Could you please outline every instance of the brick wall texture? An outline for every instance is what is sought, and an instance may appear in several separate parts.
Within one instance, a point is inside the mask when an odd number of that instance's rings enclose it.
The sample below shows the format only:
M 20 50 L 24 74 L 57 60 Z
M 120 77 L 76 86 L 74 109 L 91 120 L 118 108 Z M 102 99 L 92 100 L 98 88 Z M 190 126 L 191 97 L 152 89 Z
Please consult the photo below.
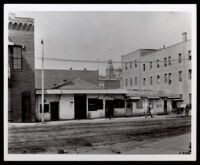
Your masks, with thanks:
M 10 111 L 9 120 L 15 122 L 22 122 L 22 94 L 27 92 L 31 94 L 31 113 L 28 121 L 26 122 L 31 122 L 35 121 L 35 75 L 34 70 L 35 66 L 34 59 L 34 32 L 33 30 L 29 30 L 23 29 L 22 25 L 18 19 L 15 24 L 17 24 L 15 26 L 19 25 L 20 23 L 20 28 L 14 27 L 9 28 L 8 35 L 10 40 L 17 45 L 23 46 L 22 53 L 22 57 L 23 61 L 22 64 L 22 70 L 15 70 L 11 69 L 11 78 L 10 80 L 12 85 L 9 88 L 10 94 L 10 98 L 8 98 L 12 100 L 9 101 L 11 105 L 9 106 L 11 110 Z

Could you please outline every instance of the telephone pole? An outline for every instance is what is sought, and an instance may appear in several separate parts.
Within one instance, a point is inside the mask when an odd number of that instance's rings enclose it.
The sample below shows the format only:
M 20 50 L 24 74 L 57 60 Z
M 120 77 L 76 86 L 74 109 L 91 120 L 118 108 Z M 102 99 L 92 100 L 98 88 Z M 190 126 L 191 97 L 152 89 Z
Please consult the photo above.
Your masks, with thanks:
M 44 43 L 42 38 L 41 42 L 42 46 L 42 73 L 41 71 L 42 75 L 41 74 L 42 78 L 42 101 L 41 99 L 42 103 L 42 117 L 41 115 L 42 119 L 43 120 L 41 120 L 43 124 L 44 122 Z

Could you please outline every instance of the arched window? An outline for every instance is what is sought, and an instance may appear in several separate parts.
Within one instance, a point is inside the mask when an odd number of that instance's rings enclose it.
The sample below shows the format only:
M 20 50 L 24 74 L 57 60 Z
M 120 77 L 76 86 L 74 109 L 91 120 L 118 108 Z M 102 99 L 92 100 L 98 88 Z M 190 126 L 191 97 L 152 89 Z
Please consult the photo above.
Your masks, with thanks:
M 18 30 L 23 30 L 23 26 L 21 22 L 18 26 Z
M 34 25 L 30 24 L 29 23 L 27 31 L 28 30 L 29 31 L 33 31 L 33 26 Z
M 26 31 L 27 29 L 27 24 L 25 23 L 23 27 L 23 30 Z
M 9 27 L 8 25 L 9 29 L 13 29 L 13 23 L 11 22 L 9 22 Z
M 14 23 L 13 29 L 16 30 L 17 30 L 18 25 L 16 24 L 18 23 Z

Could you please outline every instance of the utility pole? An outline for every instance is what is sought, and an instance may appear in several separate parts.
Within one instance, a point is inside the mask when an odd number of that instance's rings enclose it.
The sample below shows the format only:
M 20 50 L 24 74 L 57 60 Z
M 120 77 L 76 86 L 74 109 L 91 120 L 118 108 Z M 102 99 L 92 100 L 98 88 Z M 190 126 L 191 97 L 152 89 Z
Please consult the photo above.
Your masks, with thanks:
M 44 123 L 44 43 L 42 38 L 41 42 L 42 46 L 42 73 L 41 71 L 42 75 L 42 101 L 41 99 L 42 103 L 42 123 Z

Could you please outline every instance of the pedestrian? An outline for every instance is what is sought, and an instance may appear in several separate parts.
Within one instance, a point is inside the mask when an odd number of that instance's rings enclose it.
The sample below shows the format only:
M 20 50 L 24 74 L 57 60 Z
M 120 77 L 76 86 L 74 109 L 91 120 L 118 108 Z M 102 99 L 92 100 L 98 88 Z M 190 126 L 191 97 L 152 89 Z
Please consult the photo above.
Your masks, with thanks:
M 152 116 L 151 111 L 152 107 L 150 101 L 149 104 L 147 106 L 147 112 L 145 117 L 146 119 L 149 114 L 151 118 L 153 118 L 153 114 Z

